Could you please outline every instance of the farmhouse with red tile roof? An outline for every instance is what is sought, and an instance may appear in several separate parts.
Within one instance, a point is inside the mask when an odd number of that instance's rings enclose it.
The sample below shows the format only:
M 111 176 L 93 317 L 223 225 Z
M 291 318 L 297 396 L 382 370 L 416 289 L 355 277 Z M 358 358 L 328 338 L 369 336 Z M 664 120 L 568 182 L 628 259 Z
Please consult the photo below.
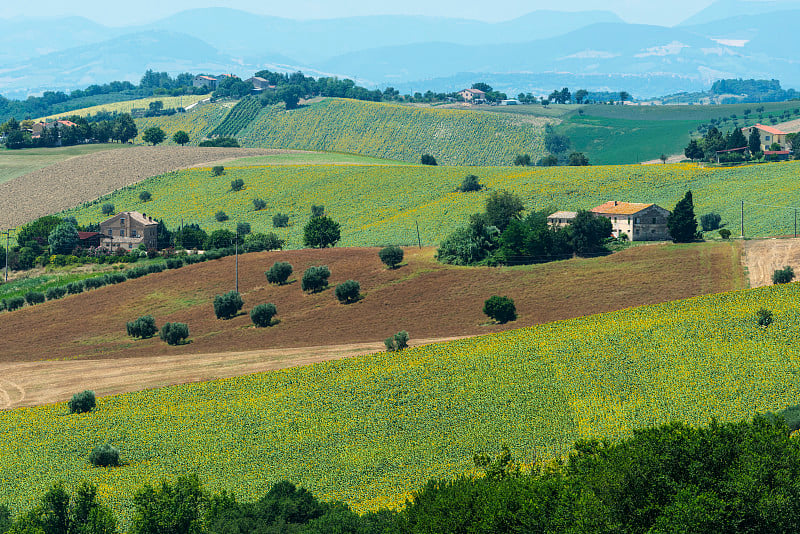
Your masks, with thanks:
M 158 247 L 157 234 L 158 222 L 142 213 L 133 211 L 131 212 L 122 212 L 100 223 L 100 231 L 103 235 L 103 247 L 113 251 L 118 249 L 131 250 L 143 244 L 149 249 Z
M 617 237 L 624 233 L 630 241 L 661 240 L 666 240 L 670 239 L 667 227 L 667 221 L 670 211 L 650 203 L 635 203 L 615 201 L 609 201 L 589 210 L 598 216 L 603 216 L 609 218 L 612 224 L 612 234 Z
M 748 139 L 753 129 L 758 129 L 761 139 L 762 151 L 768 151 L 773 143 L 778 143 L 780 146 L 782 151 L 788 149 L 786 138 L 787 132 L 778 129 L 773 127 L 760 124 L 756 124 L 755 126 L 742 128 L 742 132 Z

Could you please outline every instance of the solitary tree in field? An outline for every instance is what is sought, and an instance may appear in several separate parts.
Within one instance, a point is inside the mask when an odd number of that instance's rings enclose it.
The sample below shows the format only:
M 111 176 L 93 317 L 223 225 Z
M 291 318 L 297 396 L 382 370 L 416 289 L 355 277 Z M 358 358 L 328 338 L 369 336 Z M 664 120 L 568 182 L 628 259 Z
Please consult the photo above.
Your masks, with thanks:
M 697 221 L 694 214 L 692 194 L 691 191 L 687 191 L 683 199 L 678 202 L 667 220 L 667 225 L 669 233 L 672 238 L 673 242 L 690 242 L 694 239 L 697 232 Z
M 159 144 L 165 140 L 166 135 L 162 129 L 158 127 L 150 127 L 144 131 L 142 138 L 144 142 L 149 143 L 153 146 Z
M 189 143 L 190 139 L 189 134 L 181 129 L 174 134 L 172 138 L 175 143 L 183 146 L 188 143 Z
M 313 217 L 304 228 L 304 246 L 314 248 L 325 248 L 329 246 L 334 246 L 339 241 L 341 234 L 340 229 L 340 225 L 328 216 Z

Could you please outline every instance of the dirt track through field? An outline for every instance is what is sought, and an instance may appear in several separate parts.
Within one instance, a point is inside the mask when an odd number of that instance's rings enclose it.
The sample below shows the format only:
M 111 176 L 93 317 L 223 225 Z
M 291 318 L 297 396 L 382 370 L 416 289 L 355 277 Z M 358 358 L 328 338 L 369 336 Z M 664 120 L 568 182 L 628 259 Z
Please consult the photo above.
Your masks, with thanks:
M 277 152 L 264 149 L 187 147 L 148 147 L 143 146 L 120 150 L 112 150 L 93 153 L 68 159 L 21 176 L 0 185 L 0 229 L 16 227 L 39 217 L 61 211 L 95 199 L 123 187 L 163 173 L 205 163 L 232 158 L 270 154 Z
M 786 266 L 790 266 L 800 275 L 800 239 L 788 238 L 786 239 L 770 239 L 745 241 L 744 246 L 743 262 L 747 268 L 751 288 L 759 287 L 772 284 L 772 278 L 773 272 Z
M 385 350 L 384 343 L 374 342 L 310 347 L 207 354 L 192 354 L 116 359 L 31 362 L 0 364 L 0 410 L 66 401 L 76 392 L 91 389 L 99 396 L 103 396 L 186 383 L 204 381 L 288 368 L 361 355 Z M 457 339 L 449 338 L 413 340 L 408 344 L 415 346 Z

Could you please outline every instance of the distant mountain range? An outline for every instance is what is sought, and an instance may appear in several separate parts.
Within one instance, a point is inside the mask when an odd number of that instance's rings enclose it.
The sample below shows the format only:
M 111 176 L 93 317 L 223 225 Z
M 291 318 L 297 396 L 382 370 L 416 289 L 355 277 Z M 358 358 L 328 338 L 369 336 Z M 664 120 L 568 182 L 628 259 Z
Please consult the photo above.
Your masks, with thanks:
M 719 1 L 674 27 L 628 24 L 609 11 L 572 12 L 539 11 L 505 22 L 491 23 L 455 18 L 402 16 L 376 16 L 302 21 L 257 15 L 227 8 L 192 9 L 144 26 L 109 28 L 84 18 L 0 19 L 0 95 L 20 98 L 47 90 L 69 90 L 114 80 L 138 81 L 146 69 L 171 72 L 233 72 L 245 77 L 260 69 L 349 77 L 366 86 L 393 86 L 402 90 L 454 90 L 471 81 L 484 81 L 510 93 L 548 91 L 562 85 L 580 85 L 590 90 L 625 90 L 641 98 L 677 92 L 702 90 L 719 78 L 778 78 L 787 87 L 800 86 L 800 60 L 790 44 L 800 23 L 800 1 L 771 2 Z

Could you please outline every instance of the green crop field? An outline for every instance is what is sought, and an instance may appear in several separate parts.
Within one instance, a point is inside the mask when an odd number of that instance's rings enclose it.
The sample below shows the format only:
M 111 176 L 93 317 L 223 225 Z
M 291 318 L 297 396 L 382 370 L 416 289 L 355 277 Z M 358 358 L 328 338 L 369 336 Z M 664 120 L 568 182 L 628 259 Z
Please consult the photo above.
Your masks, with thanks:
M 422 153 L 431 153 L 441 165 L 510 165 L 517 154 L 528 153 L 535 157 L 543 155 L 543 129 L 548 120 L 534 117 L 507 117 L 493 114 L 447 109 L 423 108 L 340 99 L 325 99 L 288 112 L 280 106 L 266 106 L 257 117 L 239 132 L 238 137 L 245 146 L 345 152 L 418 163 Z
M 477 109 L 507 116 L 530 116 L 552 118 L 561 121 L 556 130 L 568 136 L 572 142 L 571 150 L 584 152 L 593 164 L 625 164 L 657 159 L 662 153 L 667 155 L 682 154 L 693 132 L 699 125 L 708 124 L 712 119 L 720 121 L 716 126 L 725 132 L 735 127 L 744 127 L 759 122 L 770 125 L 772 117 L 778 118 L 786 111 L 791 119 L 800 118 L 800 102 L 791 101 L 779 103 L 758 103 L 704 106 L 696 105 L 645 106 L 583 105 L 551 105 L 544 109 L 541 105 L 507 106 L 481 106 Z M 758 114 L 755 109 L 764 106 L 764 111 Z
M 162 219 L 173 229 L 182 222 L 195 222 L 207 229 L 234 228 L 237 222 L 249 222 L 254 232 L 272 231 L 272 216 L 279 211 L 290 215 L 290 227 L 273 229 L 294 248 L 302 246 L 302 229 L 310 217 L 310 205 L 321 204 L 342 226 L 342 246 L 374 246 L 392 243 L 416 245 L 418 223 L 422 244 L 438 244 L 448 233 L 466 222 L 469 215 L 482 210 L 489 192 L 506 189 L 521 195 L 529 209 L 588 209 L 608 200 L 655 203 L 671 210 L 687 189 L 693 190 L 696 215 L 716 211 L 735 237 L 738 232 L 742 199 L 759 204 L 800 205 L 800 161 L 729 168 L 700 168 L 692 164 L 537 168 L 509 167 L 440 167 L 418 166 L 296 165 L 254 167 L 227 167 L 224 176 L 213 177 L 209 168 L 181 170 L 149 179 L 64 213 L 75 216 L 80 223 L 103 221 L 101 204 L 112 201 L 117 210 L 136 210 Z M 747 204 L 745 221 L 748 237 L 792 234 L 794 211 Z M 455 193 L 464 176 L 473 172 L 487 188 L 477 193 Z M 230 182 L 239 177 L 246 183 L 242 192 L 230 191 Z M 266 210 L 254 211 L 252 201 L 257 196 L 267 202 Z M 219 224 L 212 216 L 222 209 L 231 219 Z M 137 196 L 145 189 L 152 194 L 152 200 L 144 204 Z
M 360 510 L 400 506 L 408 493 L 432 477 L 449 477 L 469 471 L 474 453 L 508 445 L 523 462 L 563 456 L 576 439 L 594 437 L 616 440 L 629 435 L 633 429 L 677 419 L 698 426 L 715 418 L 728 422 L 797 403 L 800 396 L 800 309 L 800 284 L 789 284 L 701 297 L 569 320 L 391 353 L 382 353 L 268 373 L 101 398 L 95 412 L 69 416 L 65 403 L 0 413 L 0 499 L 18 510 L 29 506 L 52 482 L 88 480 L 99 485 L 99 496 L 124 517 L 129 513 L 132 490 L 145 482 L 195 471 L 211 490 L 231 489 L 242 499 L 255 500 L 273 483 L 284 478 L 302 484 L 323 499 L 342 499 Z M 124 465 L 116 468 L 92 468 L 86 456 L 94 446 L 108 442 L 120 448 Z M 756 324 L 756 311 L 763 306 L 774 311 L 774 323 L 766 329 Z
M 227 167 L 247 167 L 273 165 L 398 165 L 410 165 L 404 162 L 345 153 L 304 151 L 294 151 L 260 156 L 253 156 L 237 159 L 227 163 Z
M 95 114 L 99 112 L 122 113 L 130 113 L 132 109 L 147 109 L 150 103 L 156 101 L 162 101 L 165 109 L 169 108 L 186 107 L 192 104 L 208 97 L 208 95 L 185 95 L 176 97 L 166 96 L 158 96 L 132 100 L 127 100 L 118 102 L 103 104 L 43 117 L 42 119 L 52 119 L 72 115 L 85 116 Z
M 122 148 L 130 145 L 112 144 L 98 144 L 51 148 L 38 148 L 14 150 L 0 149 L 0 184 L 28 173 L 51 165 L 72 157 L 88 154 L 99 151 Z
M 230 102 L 201 105 L 187 112 L 169 116 L 134 119 L 139 133 L 134 142 L 143 143 L 142 134 L 148 127 L 161 127 L 167 135 L 164 145 L 176 145 L 172 140 L 174 133 L 180 130 L 186 131 L 191 139 L 190 144 L 195 145 L 208 136 L 215 127 L 223 121 L 226 115 L 234 104 Z

